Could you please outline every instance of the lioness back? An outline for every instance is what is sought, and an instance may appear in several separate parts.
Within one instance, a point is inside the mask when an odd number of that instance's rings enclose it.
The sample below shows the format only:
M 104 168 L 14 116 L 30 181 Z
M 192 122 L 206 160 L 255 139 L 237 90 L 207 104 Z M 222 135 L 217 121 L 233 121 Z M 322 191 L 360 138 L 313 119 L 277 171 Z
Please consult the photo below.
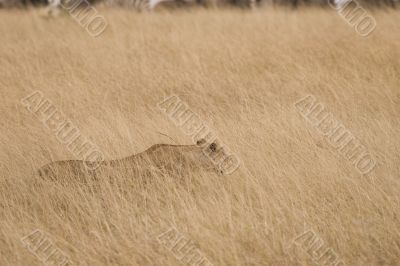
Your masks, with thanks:
M 44 179 L 48 179 L 54 181 L 61 179 L 70 178 L 78 180 L 82 182 L 86 182 L 88 177 L 95 180 L 102 171 L 107 171 L 114 174 L 121 174 L 125 175 L 130 173 L 137 175 L 157 171 L 165 173 L 176 173 L 187 174 L 193 172 L 201 171 L 219 173 L 218 168 L 213 164 L 204 148 L 197 145 L 179 145 L 157 144 L 152 146 L 148 149 L 140 153 L 120 159 L 98 162 L 99 167 L 92 170 L 86 166 L 91 163 L 80 160 L 55 161 L 45 165 L 38 170 L 39 176 Z M 211 152 L 216 150 L 209 148 Z

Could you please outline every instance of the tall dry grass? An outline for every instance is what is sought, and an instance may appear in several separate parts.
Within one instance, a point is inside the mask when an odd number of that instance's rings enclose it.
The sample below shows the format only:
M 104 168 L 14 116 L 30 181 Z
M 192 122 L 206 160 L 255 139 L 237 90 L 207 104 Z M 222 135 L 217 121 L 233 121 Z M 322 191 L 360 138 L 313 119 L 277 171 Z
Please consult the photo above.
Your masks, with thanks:
M 400 34 L 398 13 L 381 11 L 373 13 L 378 23 L 376 31 L 367 38 L 360 37 L 334 11 L 313 9 L 293 12 L 289 10 L 269 10 L 251 13 L 240 11 L 201 11 L 143 14 L 104 9 L 99 11 L 108 19 L 109 27 L 99 38 L 92 38 L 68 16 L 45 20 L 38 11 L 0 11 L 0 118 L 0 265 L 41 265 L 40 261 L 22 245 L 20 238 L 39 228 L 77 265 L 181 265 L 174 255 L 157 241 L 157 235 L 171 225 L 190 238 L 214 265 L 312 265 L 312 258 L 303 248 L 292 245 L 292 240 L 307 229 L 311 229 L 348 265 L 400 265 L 400 207 L 399 203 L 400 177 Z M 107 158 L 118 158 L 139 152 L 156 143 L 173 143 L 164 133 L 183 145 L 192 142 L 155 105 L 166 96 L 177 93 L 199 115 L 242 160 L 242 168 L 230 175 L 154 176 L 152 182 L 144 184 L 141 177 L 126 175 L 115 176 L 116 183 L 103 179 L 99 184 L 63 186 L 38 180 L 33 173 L 38 167 L 53 160 L 74 159 L 51 132 L 20 104 L 20 99 L 35 90 L 40 90 L 79 127 L 83 135 L 87 136 L 105 152 Z M 329 144 L 294 108 L 293 103 L 308 94 L 314 95 L 376 156 L 377 166 L 369 175 L 362 175 Z

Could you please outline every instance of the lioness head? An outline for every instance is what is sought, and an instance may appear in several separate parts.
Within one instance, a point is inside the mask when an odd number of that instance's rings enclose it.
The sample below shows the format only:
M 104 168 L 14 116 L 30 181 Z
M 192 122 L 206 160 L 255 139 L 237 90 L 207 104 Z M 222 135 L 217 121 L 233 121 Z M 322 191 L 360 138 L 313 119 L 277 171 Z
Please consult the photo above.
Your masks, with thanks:
M 196 145 L 201 149 L 202 155 L 200 156 L 200 160 L 203 167 L 208 168 L 214 169 L 218 174 L 224 174 L 224 170 L 220 166 L 221 160 L 222 162 L 227 155 L 223 147 L 216 142 L 214 142 L 208 143 L 205 139 L 201 139 L 196 142 Z

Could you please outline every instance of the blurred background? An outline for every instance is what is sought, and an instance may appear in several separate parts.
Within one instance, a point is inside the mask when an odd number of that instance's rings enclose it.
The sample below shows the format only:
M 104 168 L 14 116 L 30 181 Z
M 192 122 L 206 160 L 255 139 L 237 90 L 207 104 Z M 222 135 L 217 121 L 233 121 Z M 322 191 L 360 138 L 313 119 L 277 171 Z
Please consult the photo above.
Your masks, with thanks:
M 196 6 L 200 6 L 209 8 L 218 7 L 237 7 L 244 8 L 249 7 L 253 4 L 257 6 L 269 7 L 272 6 L 286 6 L 296 8 L 302 6 L 315 6 L 328 7 L 329 5 L 328 0 L 174 0 L 176 1 L 168 0 L 160 2 L 159 6 L 165 6 L 163 5 L 171 6 L 172 2 L 174 7 L 176 6 L 183 7 Z M 0 8 L 12 8 L 19 7 L 40 6 L 48 5 L 48 0 L 0 0 Z M 143 0 L 89 0 L 90 3 L 95 4 L 101 4 L 107 6 L 115 6 L 119 7 L 137 9 L 139 2 L 143 2 Z M 364 6 L 383 7 L 396 8 L 400 5 L 398 0 L 357 0 L 358 3 Z M 76 1 L 82 2 L 79 0 L 70 0 L 67 2 Z M 331 1 L 336 3 L 339 1 L 331 0 Z M 342 2 L 347 2 L 346 0 Z

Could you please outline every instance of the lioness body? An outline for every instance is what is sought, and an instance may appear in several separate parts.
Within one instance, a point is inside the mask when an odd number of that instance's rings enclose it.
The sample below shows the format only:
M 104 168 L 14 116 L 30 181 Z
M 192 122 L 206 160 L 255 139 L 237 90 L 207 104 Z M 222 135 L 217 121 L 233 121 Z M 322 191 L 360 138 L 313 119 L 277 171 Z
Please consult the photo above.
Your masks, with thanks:
M 145 151 L 134 155 L 119 159 L 100 162 L 87 162 L 80 160 L 74 160 L 56 161 L 45 165 L 38 170 L 39 176 L 45 179 L 49 179 L 53 181 L 66 178 L 73 178 L 85 183 L 88 177 L 95 181 L 99 173 L 106 172 L 114 174 L 122 174 L 145 175 L 156 172 L 167 173 L 177 173 L 184 174 L 192 172 L 201 171 L 220 173 L 220 170 L 212 162 L 207 154 L 215 152 L 215 148 L 211 148 L 213 144 L 208 147 L 203 148 L 197 145 L 178 145 L 156 144 Z M 92 170 L 90 164 L 98 164 L 97 168 Z

